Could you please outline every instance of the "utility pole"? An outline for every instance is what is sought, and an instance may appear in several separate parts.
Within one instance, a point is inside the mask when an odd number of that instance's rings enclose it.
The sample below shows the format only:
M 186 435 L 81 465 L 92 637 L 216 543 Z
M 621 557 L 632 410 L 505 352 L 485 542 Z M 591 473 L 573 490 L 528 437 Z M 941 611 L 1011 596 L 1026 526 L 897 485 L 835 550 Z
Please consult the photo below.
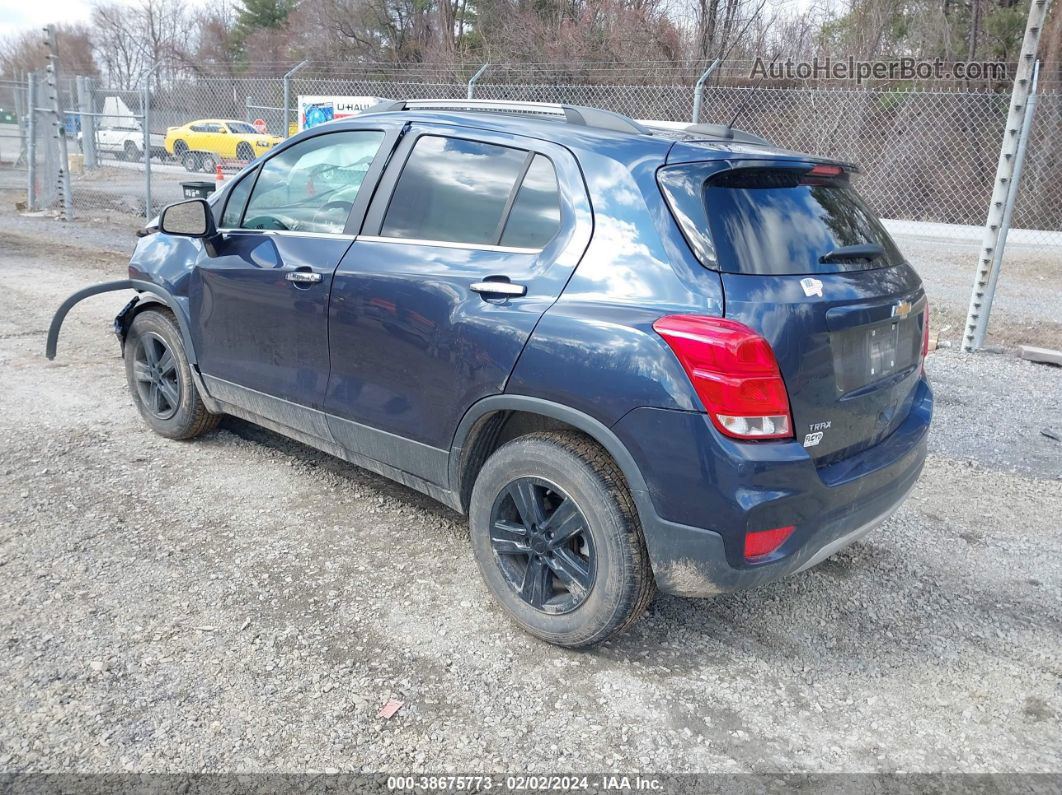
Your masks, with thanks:
M 46 69 L 46 82 L 53 119 L 53 135 L 59 160 L 57 170 L 58 190 L 62 199 L 62 220 L 73 220 L 73 212 L 66 133 L 60 100 L 58 84 L 58 57 L 54 27 L 50 25 L 44 28 L 48 63 Z
M 1008 204 L 1013 207 L 1011 193 L 1017 191 L 1015 172 L 1020 176 L 1019 147 L 1032 89 L 1034 65 L 1049 0 L 1032 0 L 1016 72 L 991 199 L 962 341 L 963 350 L 973 351 L 983 347 L 996 284 L 1001 266 L 1009 221 Z

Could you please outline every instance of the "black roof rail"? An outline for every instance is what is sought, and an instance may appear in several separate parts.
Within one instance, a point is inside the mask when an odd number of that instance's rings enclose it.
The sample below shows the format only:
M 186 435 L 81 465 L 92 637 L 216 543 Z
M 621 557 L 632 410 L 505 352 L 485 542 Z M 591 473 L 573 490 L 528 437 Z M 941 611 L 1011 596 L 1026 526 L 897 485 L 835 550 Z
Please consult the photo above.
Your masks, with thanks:
M 563 104 L 501 100 L 423 99 L 386 100 L 365 110 L 364 113 L 394 112 L 408 110 L 427 110 L 482 111 L 534 116 L 562 120 L 569 124 L 632 134 L 651 134 L 650 130 L 627 116 L 598 108 Z

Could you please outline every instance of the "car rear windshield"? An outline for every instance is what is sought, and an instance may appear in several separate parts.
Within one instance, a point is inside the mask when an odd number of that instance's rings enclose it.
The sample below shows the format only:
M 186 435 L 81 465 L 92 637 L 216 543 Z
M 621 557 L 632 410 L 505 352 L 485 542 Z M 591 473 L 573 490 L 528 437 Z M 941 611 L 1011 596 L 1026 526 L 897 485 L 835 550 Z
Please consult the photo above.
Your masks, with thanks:
M 704 199 L 711 240 L 718 268 L 728 272 L 771 275 L 824 273 L 874 269 L 900 264 L 903 258 L 883 226 L 850 185 L 846 177 L 810 177 L 806 170 L 761 168 L 734 169 L 705 182 Z

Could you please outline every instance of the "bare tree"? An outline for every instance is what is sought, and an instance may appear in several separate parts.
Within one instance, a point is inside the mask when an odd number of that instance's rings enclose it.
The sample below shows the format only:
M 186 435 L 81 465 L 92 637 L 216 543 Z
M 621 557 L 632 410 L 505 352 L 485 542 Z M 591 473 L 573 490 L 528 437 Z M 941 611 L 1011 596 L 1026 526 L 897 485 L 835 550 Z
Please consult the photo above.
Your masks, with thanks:
M 43 69 L 47 64 L 43 30 L 30 30 L 0 40 L 0 74 L 5 78 L 15 78 L 32 71 Z M 94 76 L 99 72 L 93 56 L 90 33 L 88 27 L 82 24 L 67 25 L 56 24 L 56 39 L 60 60 L 60 69 L 67 74 Z
M 98 59 L 111 86 L 127 89 L 138 87 L 150 69 L 157 64 L 173 69 L 182 62 L 181 53 L 185 43 L 187 17 L 183 0 L 143 0 L 131 5 L 112 0 L 95 5 L 92 15 L 93 41 Z

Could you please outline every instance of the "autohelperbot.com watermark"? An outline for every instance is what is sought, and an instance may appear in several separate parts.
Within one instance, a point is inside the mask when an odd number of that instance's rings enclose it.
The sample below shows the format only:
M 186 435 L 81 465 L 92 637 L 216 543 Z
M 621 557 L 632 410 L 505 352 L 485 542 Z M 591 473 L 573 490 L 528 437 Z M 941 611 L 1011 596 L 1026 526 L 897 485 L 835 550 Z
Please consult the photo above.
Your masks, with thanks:
M 853 81 L 860 84 L 867 80 L 1005 80 L 1008 76 L 1008 65 L 1003 62 L 973 61 L 947 62 L 942 59 L 922 60 L 904 56 L 893 60 L 863 61 L 853 57 L 837 58 L 827 56 L 806 61 L 755 59 L 749 77 L 771 80 L 838 80 Z

